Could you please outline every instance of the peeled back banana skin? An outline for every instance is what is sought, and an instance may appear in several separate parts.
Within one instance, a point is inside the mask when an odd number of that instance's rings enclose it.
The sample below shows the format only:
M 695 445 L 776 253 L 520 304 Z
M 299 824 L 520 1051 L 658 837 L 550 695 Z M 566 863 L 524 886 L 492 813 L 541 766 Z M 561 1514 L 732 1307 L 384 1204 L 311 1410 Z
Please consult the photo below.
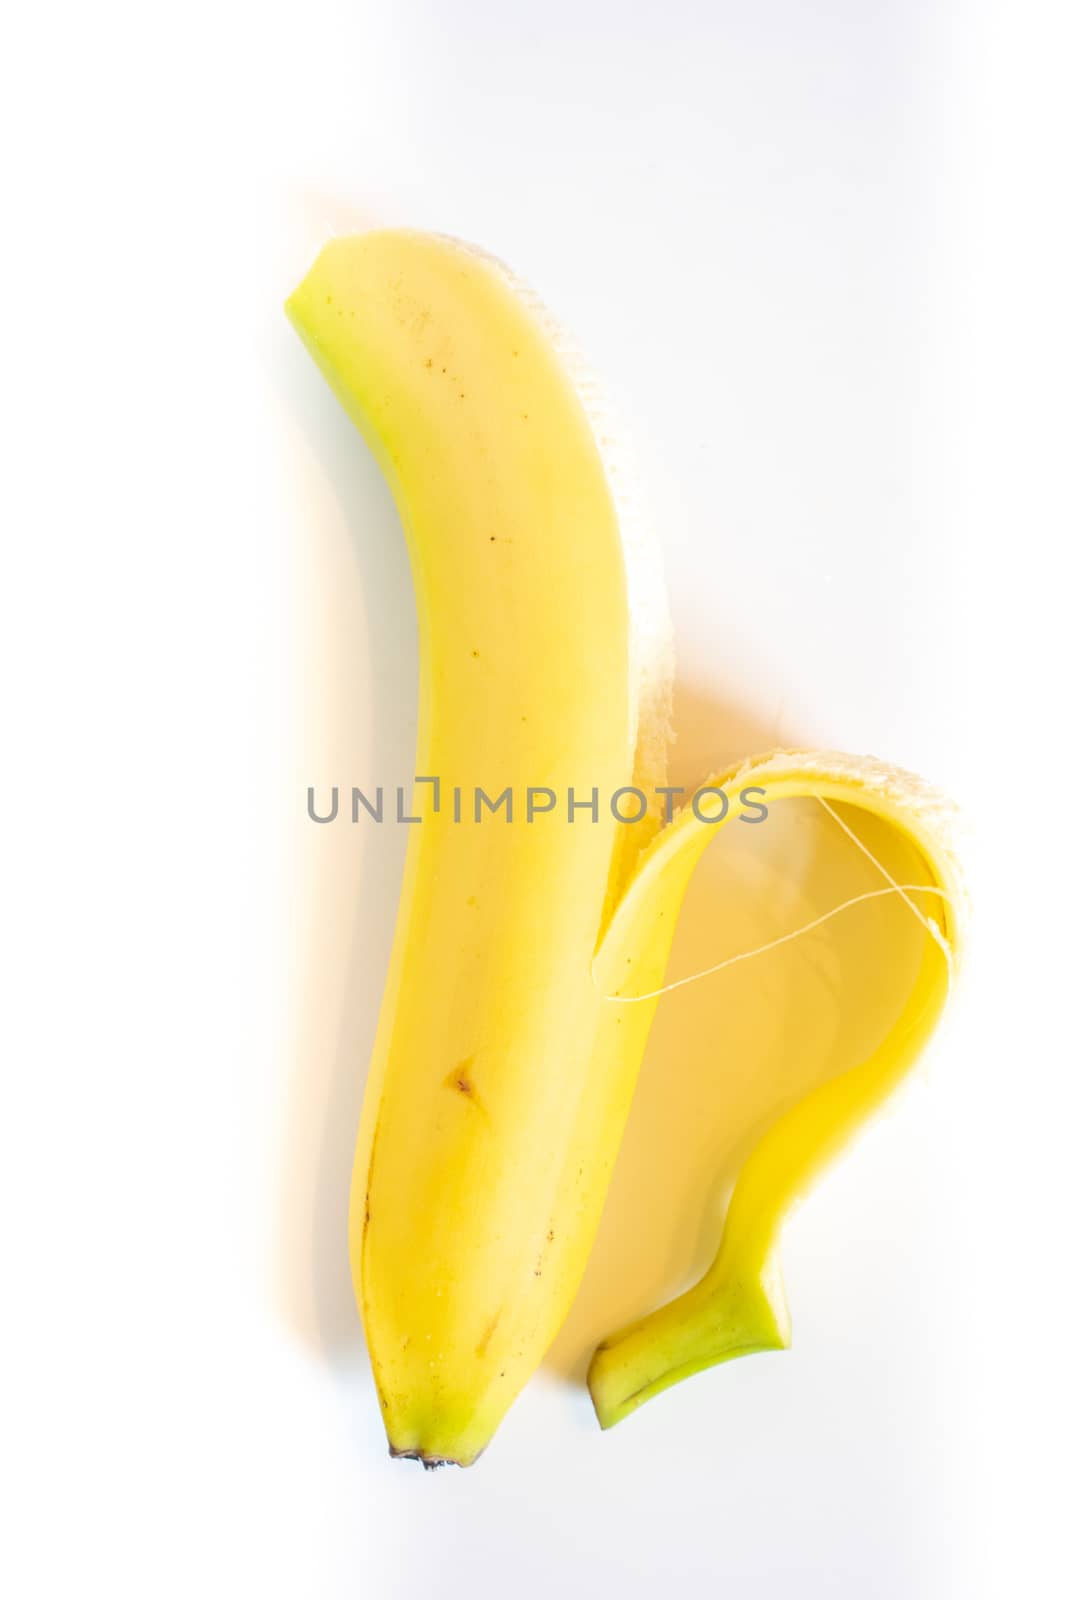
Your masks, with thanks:
M 440 782 L 408 844 L 398 920 L 358 1136 L 349 1214 L 351 1267 L 391 1452 L 431 1465 L 474 1462 L 553 1340 L 578 1288 L 604 1202 L 656 1003 L 613 1005 L 623 987 L 643 995 L 661 985 L 688 874 L 685 815 L 664 829 L 651 805 L 640 822 L 576 820 L 561 804 L 529 821 L 520 804 L 529 789 L 607 797 L 630 786 L 650 796 L 665 777 L 673 664 L 655 547 L 626 513 L 589 387 L 545 312 L 499 263 L 452 239 L 396 229 L 333 240 L 286 304 L 291 321 L 378 460 L 402 514 L 420 624 L 418 771 Z M 594 1398 L 605 1426 L 686 1373 L 723 1359 L 723 1316 L 704 1299 L 693 1315 L 684 1307 L 594 1362 Z M 729 1354 L 784 1342 L 762 1292 L 750 1294 L 758 1329 Z M 517 810 L 456 808 L 439 797 L 477 787 L 492 798 L 510 791 Z M 768 1245 L 761 1236 L 744 1268 L 757 1290 Z

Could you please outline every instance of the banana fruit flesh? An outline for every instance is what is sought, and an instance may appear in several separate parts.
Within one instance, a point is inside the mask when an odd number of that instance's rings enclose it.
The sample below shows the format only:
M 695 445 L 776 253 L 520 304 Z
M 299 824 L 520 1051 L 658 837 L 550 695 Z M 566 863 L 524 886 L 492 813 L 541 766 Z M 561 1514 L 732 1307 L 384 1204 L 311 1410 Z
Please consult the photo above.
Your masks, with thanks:
M 351 1267 L 391 1451 L 429 1464 L 473 1462 L 548 1349 L 574 1296 L 591 1249 L 657 1001 L 673 933 L 692 866 L 716 832 L 687 811 L 664 829 L 653 803 L 641 821 L 625 822 L 566 806 L 633 787 L 648 795 L 665 782 L 672 662 L 653 549 L 626 516 L 588 387 L 543 311 L 500 264 L 453 240 L 399 229 L 334 240 L 287 303 L 288 315 L 377 458 L 396 498 L 408 542 L 418 611 L 420 659 L 417 772 L 437 779 L 411 832 L 392 956 L 358 1137 L 350 1217 Z M 875 1055 L 794 1111 L 756 1152 L 739 1185 L 713 1281 L 601 1348 L 590 1371 L 594 1401 L 605 1426 L 697 1366 L 785 1341 L 784 1311 L 774 1286 L 773 1243 L 783 1210 L 844 1135 L 877 1104 L 913 1058 L 944 1001 L 944 951 L 955 939 L 956 874 L 936 801 L 899 773 L 846 758 L 778 754 L 716 782 L 765 784 L 772 803 L 815 794 L 870 811 L 912 840 L 932 934 L 898 1022 Z M 470 813 L 473 786 L 494 799 L 510 791 L 514 807 Z M 528 790 L 553 791 L 557 803 L 533 817 L 523 809 Z

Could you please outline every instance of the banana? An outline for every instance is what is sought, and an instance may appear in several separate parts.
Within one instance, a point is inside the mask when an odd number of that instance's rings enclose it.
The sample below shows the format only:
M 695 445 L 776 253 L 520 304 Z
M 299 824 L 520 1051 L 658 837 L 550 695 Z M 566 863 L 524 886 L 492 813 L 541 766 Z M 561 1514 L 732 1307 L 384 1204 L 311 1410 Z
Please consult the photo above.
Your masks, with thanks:
M 332 241 L 286 304 L 291 321 L 376 456 L 398 503 L 410 552 L 420 634 L 418 773 L 424 777 L 422 821 L 411 830 L 394 943 L 357 1141 L 350 1215 L 351 1268 L 391 1452 L 429 1465 L 474 1462 L 553 1340 L 578 1288 L 607 1192 L 687 882 L 697 857 L 716 832 L 690 809 L 664 828 L 656 803 L 604 815 L 610 798 L 632 789 L 650 798 L 665 781 L 673 659 L 655 547 L 627 512 L 593 391 L 544 310 L 500 264 L 456 240 L 393 229 Z M 773 1238 L 783 1207 L 846 1131 L 877 1103 L 913 1057 L 944 999 L 936 943 L 907 977 L 906 1009 L 879 1052 L 761 1146 L 737 1191 L 716 1281 L 599 1350 L 590 1373 L 594 1402 L 605 1426 L 686 1372 L 747 1348 L 783 1343 L 784 1312 L 773 1285 Z M 955 883 L 930 798 L 891 771 L 840 758 L 776 755 L 719 780 L 736 799 L 745 783 L 765 783 L 774 803 L 812 794 L 870 811 L 912 844 L 914 881 L 943 894 L 923 915 L 923 938 L 952 942 Z
M 617 826 L 565 808 L 569 789 L 577 802 L 662 780 L 670 648 L 659 613 L 632 603 L 628 564 L 640 569 L 639 536 L 624 531 L 602 450 L 573 372 L 543 314 L 498 265 L 454 241 L 392 230 L 332 242 L 286 305 L 292 321 L 375 453 L 397 499 L 410 548 L 420 635 L 418 773 L 439 779 L 440 805 L 412 829 L 391 962 L 357 1144 L 351 1211 L 352 1269 L 391 1451 L 430 1463 L 474 1461 L 543 1355 L 572 1299 L 592 1242 L 650 1018 L 616 1019 L 610 1049 L 593 1058 L 603 1006 L 590 969 L 603 918 L 655 819 Z M 478 786 L 494 801 L 508 789 L 521 809 L 528 788 L 560 796 L 551 813 L 455 815 L 451 795 Z

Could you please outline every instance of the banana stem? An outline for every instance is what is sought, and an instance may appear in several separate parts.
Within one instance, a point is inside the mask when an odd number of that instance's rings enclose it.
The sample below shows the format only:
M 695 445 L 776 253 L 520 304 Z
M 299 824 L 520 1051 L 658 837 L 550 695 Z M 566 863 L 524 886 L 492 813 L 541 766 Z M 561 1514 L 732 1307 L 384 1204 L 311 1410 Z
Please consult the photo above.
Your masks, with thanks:
M 744 1355 L 787 1348 L 790 1341 L 790 1323 L 775 1256 L 770 1256 L 761 1272 L 749 1276 L 719 1259 L 699 1284 L 666 1306 L 637 1321 L 598 1348 L 589 1368 L 588 1385 L 601 1428 L 609 1429 L 654 1396 L 698 1371 Z

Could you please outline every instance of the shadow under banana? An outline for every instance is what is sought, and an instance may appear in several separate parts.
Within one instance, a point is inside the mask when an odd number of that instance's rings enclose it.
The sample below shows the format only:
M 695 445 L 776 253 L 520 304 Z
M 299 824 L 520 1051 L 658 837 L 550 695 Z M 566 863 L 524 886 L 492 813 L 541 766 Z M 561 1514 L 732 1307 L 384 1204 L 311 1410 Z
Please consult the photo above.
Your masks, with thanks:
M 369 1369 L 348 1263 L 348 1211 L 353 1151 L 399 896 L 407 829 L 351 825 L 344 780 L 366 783 L 368 772 L 388 782 L 406 782 L 413 760 L 417 690 L 417 641 L 408 562 L 395 506 L 373 458 L 294 344 L 281 336 L 275 358 L 275 374 L 301 453 L 293 475 L 301 512 L 301 538 L 294 556 L 294 629 L 304 681 L 299 698 L 299 722 L 290 756 L 293 967 L 292 1065 L 285 1119 L 276 1227 L 275 1294 L 281 1319 L 293 1336 L 343 1373 Z M 312 824 L 305 808 L 305 786 L 314 782 L 324 813 L 335 781 L 340 786 L 339 815 L 329 827 Z

